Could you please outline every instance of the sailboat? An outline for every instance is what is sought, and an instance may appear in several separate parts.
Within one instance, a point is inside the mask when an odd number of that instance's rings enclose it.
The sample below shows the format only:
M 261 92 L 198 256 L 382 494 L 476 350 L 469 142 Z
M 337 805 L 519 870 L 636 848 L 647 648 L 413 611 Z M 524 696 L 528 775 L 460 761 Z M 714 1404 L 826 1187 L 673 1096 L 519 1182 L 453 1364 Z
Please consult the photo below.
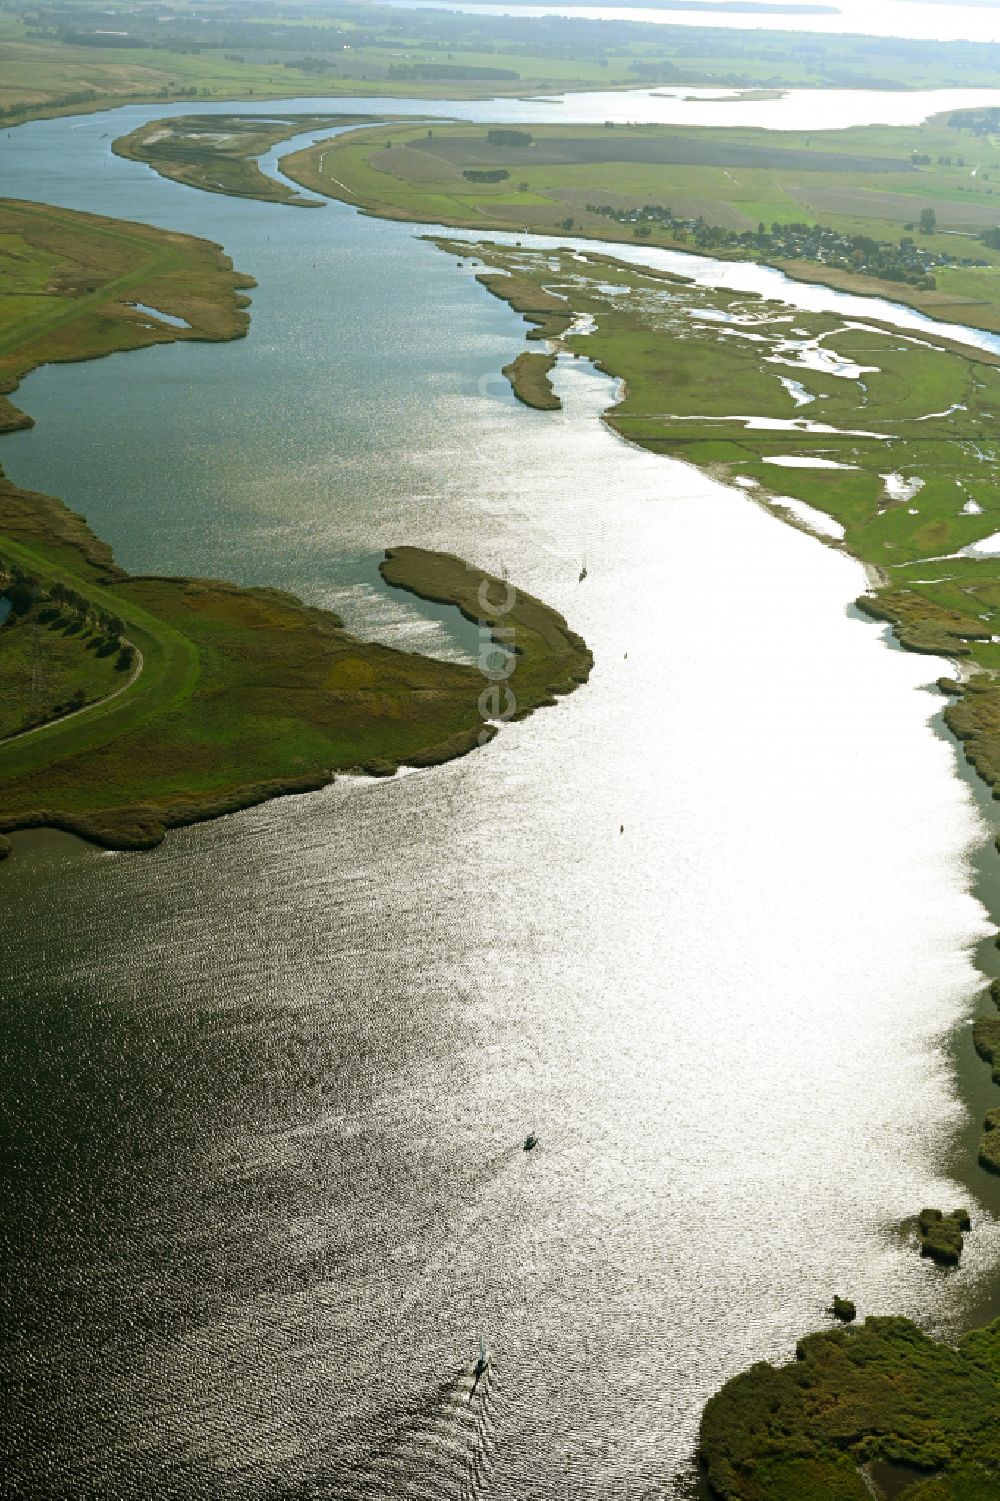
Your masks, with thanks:
M 469 1391 L 468 1400 L 470 1405 L 478 1390 L 480 1381 L 488 1372 L 490 1365 L 490 1356 L 481 1333 L 479 1356 L 474 1367 L 472 1384 Z
M 587 568 L 586 557 L 584 557 L 579 575 L 579 583 L 586 579 L 588 572 Z

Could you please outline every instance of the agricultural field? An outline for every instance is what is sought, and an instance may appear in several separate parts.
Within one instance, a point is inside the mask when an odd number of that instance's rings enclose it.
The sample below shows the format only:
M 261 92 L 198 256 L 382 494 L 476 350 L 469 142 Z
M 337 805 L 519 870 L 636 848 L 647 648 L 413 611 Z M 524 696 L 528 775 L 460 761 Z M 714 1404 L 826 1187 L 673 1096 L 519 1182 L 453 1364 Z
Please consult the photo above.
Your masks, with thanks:
M 1000 114 L 984 112 L 937 118 L 918 128 L 871 127 L 815 134 L 719 128 L 533 126 L 515 131 L 455 125 L 389 125 L 351 132 L 283 159 L 282 170 L 305 187 L 353 202 L 372 214 L 455 226 L 564 234 L 616 241 L 636 237 L 652 245 L 768 262 L 797 277 L 894 297 L 944 320 L 1000 329 L 1000 235 L 991 234 L 1000 222 Z

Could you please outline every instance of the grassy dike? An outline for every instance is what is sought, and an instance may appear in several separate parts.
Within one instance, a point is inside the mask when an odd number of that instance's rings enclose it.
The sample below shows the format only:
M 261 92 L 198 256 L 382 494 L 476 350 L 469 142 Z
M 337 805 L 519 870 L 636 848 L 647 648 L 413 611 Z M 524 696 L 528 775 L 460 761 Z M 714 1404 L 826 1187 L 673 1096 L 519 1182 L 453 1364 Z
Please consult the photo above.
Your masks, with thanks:
M 465 753 L 495 734 L 494 720 L 524 715 L 587 680 L 593 658 L 555 610 L 454 557 L 413 548 L 395 549 L 382 564 L 387 582 L 421 597 L 452 604 L 482 624 L 488 649 L 492 626 L 514 658 L 509 694 L 492 695 L 483 665 L 460 665 L 357 640 L 334 613 L 314 608 L 281 591 L 192 578 L 131 577 L 117 566 L 107 545 L 58 500 L 25 491 L 0 478 L 0 572 L 30 579 L 42 602 L 57 581 L 74 589 L 93 613 L 119 617 L 142 665 L 121 691 L 0 745 L 0 855 L 10 851 L 5 835 L 19 829 L 52 825 L 114 849 L 145 849 L 161 841 L 166 830 L 242 808 L 275 796 L 318 788 L 346 769 L 389 775 L 400 765 L 431 766 Z M 0 373 L 9 392 L 24 373 L 48 359 L 79 360 L 175 338 L 235 338 L 247 333 L 246 285 L 217 247 L 182 235 L 5 200 L 0 203 L 0 261 L 13 289 L 0 303 Z M 94 663 L 87 653 L 60 658 L 60 688 L 95 697 Z M 15 642 L 26 625 L 0 627 L 0 663 L 23 664 Z M 132 307 L 138 301 L 187 320 L 188 328 L 173 328 Z M 2 416 L 8 429 L 31 421 L 8 402 Z

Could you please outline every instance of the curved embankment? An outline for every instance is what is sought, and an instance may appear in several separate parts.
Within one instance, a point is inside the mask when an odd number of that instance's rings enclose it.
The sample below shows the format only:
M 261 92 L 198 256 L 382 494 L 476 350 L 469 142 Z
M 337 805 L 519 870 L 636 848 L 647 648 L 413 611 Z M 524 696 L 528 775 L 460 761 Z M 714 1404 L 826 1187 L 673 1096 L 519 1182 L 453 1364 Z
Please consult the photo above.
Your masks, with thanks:
M 208 580 L 130 576 L 115 565 L 108 549 L 60 502 L 0 482 L 0 537 L 6 558 L 44 587 L 56 579 L 69 580 L 92 606 L 119 614 L 144 658 L 144 670 L 123 693 L 49 726 L 46 733 L 0 745 L 0 835 L 38 826 L 58 827 L 112 849 L 147 849 L 162 841 L 165 831 L 247 807 L 273 797 L 320 788 L 343 770 L 389 775 L 401 765 L 431 766 L 464 754 L 493 737 L 496 719 L 520 718 L 587 680 L 593 656 L 557 612 L 500 579 L 450 555 L 403 547 L 388 553 L 381 570 L 389 583 L 421 597 L 453 605 L 483 626 L 483 665 L 448 663 L 356 639 L 333 612 L 312 608 L 285 592 Z M 488 659 L 491 642 L 507 645 L 496 664 Z

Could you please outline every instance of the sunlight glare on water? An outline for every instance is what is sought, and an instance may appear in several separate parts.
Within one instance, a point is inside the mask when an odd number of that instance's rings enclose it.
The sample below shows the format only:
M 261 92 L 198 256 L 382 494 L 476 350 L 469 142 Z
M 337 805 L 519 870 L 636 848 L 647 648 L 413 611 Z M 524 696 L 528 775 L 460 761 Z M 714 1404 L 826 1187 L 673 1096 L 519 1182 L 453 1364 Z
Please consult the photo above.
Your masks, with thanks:
M 103 855 L 53 835 L 24 837 L 3 868 L 7 1110 L 24 1150 L 22 1243 L 5 1246 L 17 1299 L 5 1313 L 21 1493 L 46 1501 L 77 1494 L 118 1501 L 352 1501 L 360 1497 L 677 1498 L 687 1480 L 701 1403 L 725 1378 L 758 1358 L 787 1358 L 836 1291 L 953 1333 L 997 1256 L 1000 1229 L 979 1206 L 960 1279 L 939 1276 L 896 1229 L 922 1205 L 966 1198 L 945 1170 L 962 1110 L 946 1043 L 978 981 L 969 956 L 989 927 L 969 891 L 968 853 L 985 832 L 947 741 L 934 732 L 940 662 L 885 649 L 882 630 L 847 614 L 865 581 L 858 565 L 690 468 L 628 447 L 599 422 L 610 386 L 583 362 L 560 361 L 561 413 L 516 407 L 495 376 L 524 338 L 519 320 L 413 232 L 334 209 L 306 215 L 195 194 L 115 162 L 105 200 L 75 159 L 45 158 L 59 188 L 111 213 L 124 201 L 223 242 L 259 279 L 251 338 L 230 346 L 177 345 L 30 377 L 19 396 L 39 426 L 3 443 L 9 472 L 80 505 L 131 566 L 280 582 L 411 649 L 456 649 L 446 622 L 377 588 L 373 563 L 393 541 L 444 548 L 496 569 L 561 609 L 596 653 L 591 683 L 458 763 L 381 783 L 345 777 L 328 790 L 178 833 L 147 857 Z M 469 1374 L 483 1335 L 495 1356 L 488 1387 L 472 1394 Z

